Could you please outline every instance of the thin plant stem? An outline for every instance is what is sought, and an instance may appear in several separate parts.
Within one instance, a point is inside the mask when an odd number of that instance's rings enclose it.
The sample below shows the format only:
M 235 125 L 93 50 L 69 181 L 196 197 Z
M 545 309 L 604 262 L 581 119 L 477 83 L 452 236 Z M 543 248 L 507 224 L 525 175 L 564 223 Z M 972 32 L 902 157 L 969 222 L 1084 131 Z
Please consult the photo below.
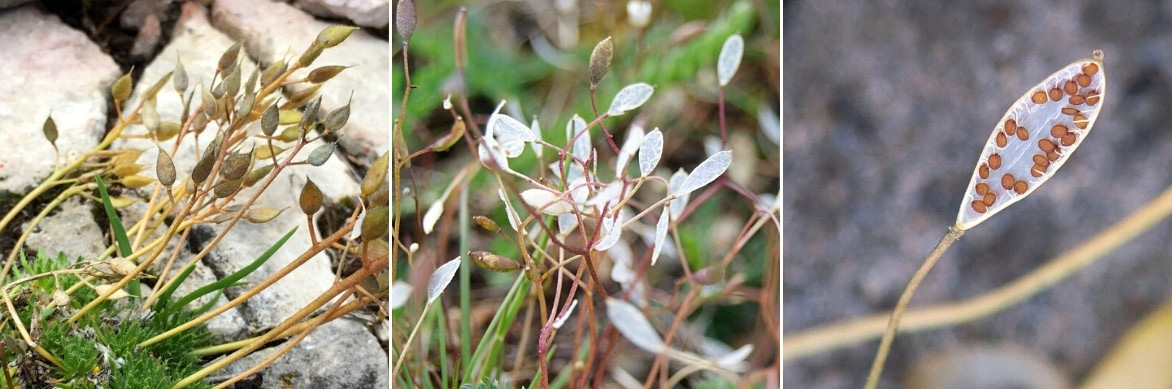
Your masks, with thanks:
M 1152 228 L 1156 224 L 1172 215 L 1172 186 L 1156 198 L 1120 221 L 1073 248 L 1057 256 L 1041 267 L 1000 288 L 968 300 L 927 307 L 907 312 L 903 325 L 903 332 L 924 330 L 969 322 L 992 314 L 1017 304 L 1056 284 L 1076 272 L 1094 263 L 1105 255 Z M 810 355 L 817 352 L 841 347 L 871 339 L 881 334 L 888 314 L 878 314 L 865 318 L 826 326 L 788 336 L 783 339 L 783 359 L 792 360 Z
M 866 385 L 866 389 L 874 389 L 878 382 L 901 318 L 916 290 L 931 269 L 949 247 L 964 234 L 965 230 L 957 226 L 953 226 L 938 243 L 918 269 L 906 287 L 892 313 L 869 373 Z
M 461 319 L 460 324 L 461 342 L 461 356 L 471 355 L 471 320 L 470 316 L 471 308 L 471 283 L 472 261 L 461 261 L 459 270 L 460 284 L 460 294 L 459 298 Z M 459 239 L 460 255 L 466 255 L 469 251 L 471 234 L 469 204 L 469 187 L 465 186 L 460 192 L 459 199 L 459 210 L 458 214 L 459 222 Z

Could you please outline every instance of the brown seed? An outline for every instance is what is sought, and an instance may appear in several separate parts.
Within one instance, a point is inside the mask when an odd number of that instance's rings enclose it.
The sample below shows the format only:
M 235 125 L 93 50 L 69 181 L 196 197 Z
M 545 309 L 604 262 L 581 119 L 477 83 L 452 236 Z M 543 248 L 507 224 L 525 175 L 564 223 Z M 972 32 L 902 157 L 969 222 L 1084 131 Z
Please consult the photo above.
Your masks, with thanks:
M 1036 91 L 1031 97 L 1031 101 L 1036 104 L 1041 104 L 1046 102 L 1047 97 L 1045 92 L 1040 91 Z
M 998 133 L 996 137 L 996 144 L 1000 147 L 1006 147 L 1007 143 L 1008 143 L 1008 139 L 1005 133 Z
M 1019 195 L 1025 193 L 1028 188 L 1028 184 L 1024 180 L 1020 180 L 1015 183 L 1013 190 Z
M 978 171 L 979 176 L 983 179 L 987 179 L 989 176 L 989 167 L 988 165 L 983 163 L 979 168 Z
M 1047 168 L 1038 165 L 1034 165 L 1031 170 L 1031 175 L 1034 177 L 1040 177 L 1044 174 L 1047 169 Z
M 1037 143 L 1040 149 L 1046 152 L 1051 152 L 1055 150 L 1056 146 L 1050 139 L 1042 139 Z
M 1068 128 L 1064 125 L 1060 124 L 1056 124 L 1058 125 L 1053 126 L 1050 132 L 1052 136 L 1056 138 L 1060 138 L 1068 132 Z
M 1100 100 L 1100 96 L 1098 91 L 1093 91 L 1088 92 L 1086 96 L 1086 103 L 1089 105 L 1094 105 Z
M 1067 80 L 1064 84 L 1063 89 L 1068 95 L 1073 95 L 1077 94 L 1078 90 L 1078 86 L 1075 81 L 1071 80 Z
M 1019 127 L 1016 134 L 1019 140 L 1025 141 L 1029 139 L 1029 134 L 1027 130 L 1023 127 Z
M 1089 86 L 1091 82 L 1091 77 L 1088 75 L 1084 74 L 1080 74 L 1076 76 L 1076 80 L 1079 86 L 1084 87 L 1085 87 Z
M 1005 123 L 1004 129 L 1007 135 L 1016 133 L 1017 127 L 1018 127 L 1016 121 L 1013 119 L 1008 119 Z
M 1098 71 L 1098 67 L 1097 64 L 1093 63 L 1089 63 L 1089 64 L 1083 66 L 1082 69 L 1082 73 L 1091 76 L 1095 75 Z
M 1044 155 L 1040 154 L 1035 154 L 1032 159 L 1035 164 L 1035 165 L 1040 166 L 1048 167 L 1049 163 L 1049 161 Z
M 1086 129 L 1088 124 L 1087 119 L 1084 115 L 1080 114 L 1076 114 L 1075 116 L 1074 114 L 1073 120 L 1074 124 L 1081 129 Z
M 973 201 L 971 207 L 972 205 L 973 210 L 979 213 L 986 213 L 987 211 L 987 206 L 980 201 Z
M 1015 180 L 1012 174 L 1007 173 L 1002 176 L 1001 182 L 1003 187 L 1003 188 L 1008 190 L 1012 188 L 1015 182 Z
M 988 161 L 988 166 L 994 170 L 999 169 L 1002 164 L 1002 158 L 998 153 L 994 153 L 989 156 Z
M 1068 100 L 1069 103 L 1073 105 L 1080 105 L 1084 103 L 1085 101 L 1085 96 L 1084 96 L 1080 94 L 1076 94 L 1076 95 L 1071 96 Z
M 981 183 L 976 184 L 975 189 L 977 194 L 982 196 L 988 193 L 989 193 L 990 189 L 988 184 L 983 182 Z
M 988 206 L 992 206 L 996 201 L 997 196 L 993 193 L 988 193 L 984 195 L 983 200 L 984 205 Z
M 1070 146 L 1074 144 L 1077 140 L 1077 135 L 1073 133 L 1067 133 L 1061 140 L 1061 144 L 1064 146 Z
M 1064 114 L 1068 115 L 1072 115 L 1076 114 L 1080 112 L 1078 109 L 1071 107 L 1065 107 L 1060 111 Z M 1088 93 L 1088 100 L 1090 99 L 1090 95 Z
M 1054 101 L 1059 101 L 1062 97 L 1062 90 L 1056 87 L 1049 89 L 1049 98 Z
M 1047 159 L 1049 159 L 1051 161 L 1055 161 L 1061 156 L 1056 152 L 1052 151 L 1047 153 Z

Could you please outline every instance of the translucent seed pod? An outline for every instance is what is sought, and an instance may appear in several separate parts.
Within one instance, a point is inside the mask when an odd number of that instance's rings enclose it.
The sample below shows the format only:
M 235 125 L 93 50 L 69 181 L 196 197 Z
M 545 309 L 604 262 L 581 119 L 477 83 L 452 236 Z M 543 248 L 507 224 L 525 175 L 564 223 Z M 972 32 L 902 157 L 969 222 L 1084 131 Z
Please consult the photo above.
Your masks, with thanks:
M 1054 174 L 1068 159 L 1070 155 L 1081 143 L 1090 130 L 1100 111 L 1106 83 L 1102 51 L 1095 50 L 1092 57 L 1077 61 L 1059 70 L 1029 90 L 1015 102 L 998 122 L 985 145 L 974 171 L 961 205 L 955 228 L 962 230 L 969 229 L 1031 193 Z

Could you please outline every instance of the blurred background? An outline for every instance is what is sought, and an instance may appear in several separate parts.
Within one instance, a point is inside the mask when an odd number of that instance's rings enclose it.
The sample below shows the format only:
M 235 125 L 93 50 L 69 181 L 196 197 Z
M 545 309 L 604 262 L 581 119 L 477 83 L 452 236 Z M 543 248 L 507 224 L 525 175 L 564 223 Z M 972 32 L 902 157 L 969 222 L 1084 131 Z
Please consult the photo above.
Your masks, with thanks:
M 969 299 L 1014 280 L 1135 211 L 1172 183 L 1172 133 L 1167 130 L 1172 114 L 1172 1 L 988 1 L 966 2 L 904 1 L 785 1 L 784 6 L 784 222 L 783 329 L 786 334 L 891 310 L 914 271 L 955 219 L 982 145 L 1012 102 L 1052 72 L 1101 48 L 1108 82 L 1104 107 L 1088 139 L 1049 182 L 1025 199 L 968 231 L 944 256 L 918 290 L 911 307 Z M 977 346 L 1013 351 L 1040 364 L 1022 374 L 1052 370 L 1069 383 L 1080 383 L 1126 331 L 1172 296 L 1172 238 L 1164 221 L 1091 266 L 1021 304 L 968 324 L 896 336 L 880 387 L 903 387 L 912 381 L 911 368 L 929 359 L 981 354 Z M 862 387 L 879 342 L 875 340 L 784 362 L 784 385 L 805 388 Z M 960 365 L 977 371 L 989 365 L 973 362 Z

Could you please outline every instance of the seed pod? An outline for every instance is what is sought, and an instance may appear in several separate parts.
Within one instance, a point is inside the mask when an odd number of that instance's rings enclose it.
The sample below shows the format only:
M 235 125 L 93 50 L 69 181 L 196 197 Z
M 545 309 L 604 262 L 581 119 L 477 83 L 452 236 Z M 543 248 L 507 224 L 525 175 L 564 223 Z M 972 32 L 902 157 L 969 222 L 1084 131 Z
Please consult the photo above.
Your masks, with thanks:
M 112 293 L 108 298 L 108 300 L 116 300 L 128 297 L 131 295 L 120 289 Z M 106 292 L 112 288 L 112 285 L 105 284 L 93 286 L 93 289 L 100 295 Z
M 242 99 L 237 113 L 238 117 L 247 119 L 251 114 L 252 110 L 255 100 L 256 95 L 252 92 L 247 92 Z
M 43 133 L 46 139 L 56 148 L 55 142 L 58 138 L 58 129 L 55 123 L 50 114 L 46 119 L 43 125 Z
M 401 0 L 397 3 L 395 26 L 397 31 L 405 43 L 410 40 L 416 27 L 417 17 L 415 8 L 412 0 Z
M 472 218 L 476 224 L 482 228 L 490 232 L 496 232 L 499 230 L 499 226 L 493 220 L 481 215 L 477 215 Z
M 286 142 L 291 142 L 295 141 L 300 138 L 301 131 L 299 125 L 292 125 L 284 128 L 277 138 L 278 140 Z
M 614 47 L 612 37 L 608 37 L 596 45 L 589 59 L 589 80 L 592 88 L 596 86 L 606 74 L 610 65 L 613 55 Z
M 130 72 L 128 72 L 122 76 L 112 85 L 111 90 L 112 97 L 116 103 L 120 103 L 126 100 L 130 96 L 132 89 L 131 73 L 133 72 L 133 67 Z
M 202 133 L 206 129 L 209 120 L 207 115 L 203 114 L 195 114 L 191 119 L 191 130 L 197 134 Z
M 469 256 L 477 266 L 487 270 L 502 272 L 509 272 L 521 269 L 520 264 L 508 258 L 486 251 L 470 251 Z
M 432 143 L 433 144 L 428 147 L 434 151 L 445 151 L 447 150 L 462 138 L 466 130 L 465 124 L 462 119 L 458 119 L 453 124 L 452 128 L 446 135 Z
M 244 219 L 257 224 L 264 223 L 273 220 L 289 207 L 279 209 L 268 207 L 262 207 L 260 208 L 250 208 L 243 217 Z
M 1091 58 L 1077 61 L 1059 70 L 1029 90 L 1017 100 L 997 123 L 984 148 L 975 168 L 959 212 L 955 228 L 962 231 L 970 228 L 1028 195 L 1048 179 L 1068 160 L 1069 156 L 1081 143 L 1090 130 L 1102 107 L 1101 100 L 1107 86 L 1102 51 L 1095 50 Z
M 114 158 L 111 160 L 111 164 L 115 166 L 124 165 L 134 164 L 141 155 L 143 151 L 136 149 L 131 149 L 120 153 Z
M 350 103 L 348 100 L 347 104 L 330 112 L 323 123 L 325 127 L 325 133 L 331 133 L 342 128 L 348 121 L 351 109 Z
M 131 164 L 115 165 L 111 172 L 117 177 L 122 178 L 136 174 L 142 170 L 142 165 L 135 164 Z
M 230 180 L 222 180 L 213 187 L 213 193 L 216 199 L 221 199 L 227 197 L 238 191 L 241 187 L 243 180 L 241 179 L 232 179 Z
M 279 111 L 277 106 L 275 103 L 267 108 L 262 115 L 261 120 L 261 128 L 263 133 L 268 136 L 272 136 L 279 124 Z
M 177 63 L 173 72 L 172 83 L 175 90 L 181 94 L 185 92 L 188 86 L 189 79 L 181 60 L 177 59 Z
M 222 135 L 218 134 L 211 144 L 204 151 L 203 155 L 194 168 L 192 172 L 192 180 L 197 184 L 202 184 L 208 177 L 214 165 L 220 142 L 222 142 Z
M 176 169 L 170 156 L 159 146 L 156 164 L 156 175 L 158 178 L 160 183 L 169 188 L 173 185 L 176 179 Z
M 389 208 L 386 206 L 379 206 L 368 211 L 364 217 L 361 227 L 361 236 L 364 242 L 367 242 L 387 237 L 388 227 Z
M 155 134 L 157 141 L 166 141 L 171 139 L 177 135 L 181 129 L 181 125 L 175 122 L 165 121 L 159 124 L 158 130 Z
M 296 92 L 289 96 L 289 101 L 286 106 L 295 107 L 307 105 L 307 101 L 315 97 L 322 84 L 317 84 L 300 91 Z
M 58 289 L 53 292 L 52 296 L 54 304 L 58 306 L 63 307 L 68 305 L 70 301 L 69 295 L 62 290 Z
M 303 188 L 299 197 L 299 204 L 303 212 L 307 215 L 312 215 L 317 212 L 321 208 L 323 201 L 323 196 L 321 191 L 313 181 L 307 178 L 307 181 Z
M 352 32 L 360 28 L 351 26 L 335 25 L 326 28 L 319 33 L 314 43 L 319 44 L 327 48 L 333 47 L 341 43 L 350 36 Z
M 218 63 L 217 71 L 223 73 L 231 71 L 235 64 L 243 41 L 238 41 L 227 50 L 223 53 Z
M 302 67 L 309 67 L 316 58 L 324 51 L 324 47 L 316 43 L 312 43 L 306 50 L 298 59 L 298 64 Z
M 143 187 L 150 184 L 155 181 L 150 179 L 149 178 L 135 175 L 131 175 L 122 178 L 121 181 L 122 185 L 128 188 L 135 189 Z
M 223 79 L 222 86 L 226 96 L 233 97 L 236 95 L 239 90 L 241 79 L 240 71 L 239 67 L 236 67 Z
M 385 180 L 387 174 L 389 162 L 389 152 L 384 152 L 371 166 L 364 177 L 360 185 L 360 191 L 362 199 L 368 197 L 376 191 L 382 184 Z
M 154 100 L 157 96 L 158 92 L 163 88 L 172 75 L 172 73 L 168 73 L 164 75 L 164 76 L 157 80 L 155 84 L 144 93 L 141 97 L 142 100 Z
M 225 178 L 229 180 L 237 180 L 243 177 L 248 171 L 249 166 L 251 163 L 252 152 L 247 153 L 233 153 L 227 157 L 221 167 L 220 174 Z
M 327 162 L 332 155 L 336 147 L 336 143 L 330 142 L 331 143 L 326 143 L 315 148 L 309 155 L 307 159 L 308 163 L 314 166 L 320 166 Z
M 321 101 L 321 96 L 318 96 L 317 98 L 309 102 L 304 108 L 302 113 L 302 117 L 299 124 L 301 128 L 309 128 L 316 120 L 317 113 L 320 107 Z
M 296 124 L 300 122 L 302 116 L 301 112 L 294 110 L 279 110 L 279 124 L 282 125 Z
M 270 164 L 256 169 L 249 173 L 244 182 L 244 187 L 250 187 L 256 184 L 260 180 L 269 174 L 273 169 L 273 165 Z
M 120 257 L 116 257 L 109 260 L 110 269 L 117 275 L 125 276 L 130 274 L 134 271 L 137 266 L 129 260 Z
M 332 78 L 349 67 L 345 66 L 337 65 L 330 65 L 319 67 L 310 72 L 306 79 L 308 81 L 315 84 L 324 82 Z
M 252 72 L 251 72 L 249 77 L 242 86 L 244 91 L 247 92 L 254 91 L 256 87 L 256 82 L 258 78 L 259 68 L 253 68 Z
M 206 87 L 201 84 L 201 102 L 204 114 L 206 115 L 209 120 L 216 117 L 217 105 L 215 96 L 210 93 Z
M 155 106 L 155 102 L 152 100 L 148 100 L 144 102 L 140 115 L 143 124 L 147 129 L 148 131 L 153 133 L 158 131 L 159 119 Z
M 283 58 L 265 68 L 261 76 L 261 84 L 265 86 L 272 84 L 275 80 L 287 70 L 287 64 Z
M 266 145 L 262 145 L 257 147 L 253 151 L 253 155 L 255 159 L 260 160 L 264 160 L 269 159 L 276 155 L 279 155 L 288 149 L 276 145 L 270 146 Z

